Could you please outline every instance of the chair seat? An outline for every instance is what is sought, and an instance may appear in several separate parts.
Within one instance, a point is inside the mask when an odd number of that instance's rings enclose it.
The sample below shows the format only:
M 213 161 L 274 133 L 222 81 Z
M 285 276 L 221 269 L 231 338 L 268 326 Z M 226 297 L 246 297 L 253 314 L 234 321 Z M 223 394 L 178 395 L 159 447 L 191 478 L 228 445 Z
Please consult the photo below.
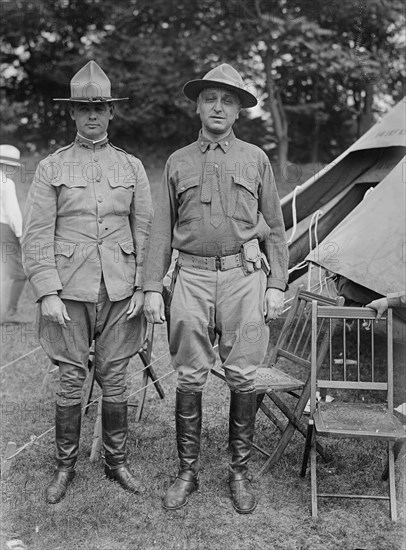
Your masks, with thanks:
M 335 401 L 331 403 L 320 403 L 314 415 L 314 424 L 317 434 L 328 437 L 335 437 L 350 438 L 353 436 L 359 439 L 380 439 L 390 441 L 406 440 L 406 433 L 401 422 L 395 415 L 390 412 L 384 404 L 352 403 L 344 403 Z
M 304 384 L 303 382 L 287 374 L 275 367 L 261 367 L 257 369 L 255 382 L 255 386 L 257 393 L 265 393 L 270 390 L 275 391 L 282 391 L 286 392 L 303 388 Z
M 275 367 L 259 367 L 256 372 L 255 385 L 255 389 L 258 394 L 265 393 L 269 391 L 290 391 L 303 388 L 304 383 L 296 378 L 292 377 Z M 224 380 L 226 380 L 223 367 L 217 366 L 212 369 L 211 373 Z

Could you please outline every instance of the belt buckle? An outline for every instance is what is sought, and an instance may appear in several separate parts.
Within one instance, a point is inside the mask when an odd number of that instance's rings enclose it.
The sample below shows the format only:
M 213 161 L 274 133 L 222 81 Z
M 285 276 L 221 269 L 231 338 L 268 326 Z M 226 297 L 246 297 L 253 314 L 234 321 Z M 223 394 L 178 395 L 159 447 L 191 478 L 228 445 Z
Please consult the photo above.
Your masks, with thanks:
M 221 257 L 217 256 L 215 258 L 215 264 L 216 270 L 222 270 L 222 268 Z

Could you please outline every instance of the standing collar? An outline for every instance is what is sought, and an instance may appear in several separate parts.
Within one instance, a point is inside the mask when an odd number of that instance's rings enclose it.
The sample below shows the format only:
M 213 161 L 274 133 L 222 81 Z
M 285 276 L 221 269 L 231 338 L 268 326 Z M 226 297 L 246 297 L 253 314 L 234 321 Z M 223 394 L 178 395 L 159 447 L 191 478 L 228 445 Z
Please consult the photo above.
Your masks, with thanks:
M 75 140 L 76 143 L 81 146 L 87 148 L 94 149 L 98 149 L 106 146 L 108 142 L 108 137 L 107 132 L 104 137 L 98 140 L 91 140 L 83 136 L 78 132 L 77 132 Z
M 235 136 L 233 130 L 224 138 L 217 142 L 220 147 L 223 151 L 223 152 L 227 152 L 232 145 L 235 140 Z M 202 153 L 205 153 L 211 142 L 212 144 L 213 142 L 204 137 L 201 129 L 198 137 L 197 143 Z

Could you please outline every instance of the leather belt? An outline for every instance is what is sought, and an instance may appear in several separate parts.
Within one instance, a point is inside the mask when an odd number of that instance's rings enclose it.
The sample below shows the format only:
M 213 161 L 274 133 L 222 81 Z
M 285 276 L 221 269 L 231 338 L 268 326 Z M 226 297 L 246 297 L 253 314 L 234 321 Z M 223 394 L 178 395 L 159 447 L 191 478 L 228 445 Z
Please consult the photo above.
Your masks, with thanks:
M 224 271 L 243 266 L 241 253 L 221 257 L 217 256 L 213 257 L 205 257 L 183 253 L 179 251 L 179 255 L 177 259 L 177 264 L 180 266 L 213 271 L 218 271 L 216 270 Z

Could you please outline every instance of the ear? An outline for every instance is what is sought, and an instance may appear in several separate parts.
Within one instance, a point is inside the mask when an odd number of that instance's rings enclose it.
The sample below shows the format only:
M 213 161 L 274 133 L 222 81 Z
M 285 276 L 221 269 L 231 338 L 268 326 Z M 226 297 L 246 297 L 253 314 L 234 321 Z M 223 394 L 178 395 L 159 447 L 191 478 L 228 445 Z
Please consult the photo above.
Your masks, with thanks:
M 112 120 L 114 117 L 115 112 L 115 108 L 113 103 L 112 102 L 109 106 L 110 113 L 109 120 Z
M 75 120 L 74 106 L 71 104 L 69 104 L 69 113 L 72 120 Z
M 196 110 L 196 114 L 200 114 L 200 97 L 198 97 L 197 100 Z

